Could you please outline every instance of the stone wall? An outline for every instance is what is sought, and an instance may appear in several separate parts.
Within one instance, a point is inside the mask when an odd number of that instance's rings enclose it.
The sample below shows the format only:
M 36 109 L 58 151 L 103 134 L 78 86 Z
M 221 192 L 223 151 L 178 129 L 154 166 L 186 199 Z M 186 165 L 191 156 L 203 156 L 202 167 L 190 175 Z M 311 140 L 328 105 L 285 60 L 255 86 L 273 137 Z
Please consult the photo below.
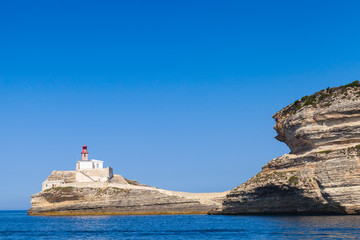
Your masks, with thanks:
M 79 182 L 109 182 L 109 181 L 113 176 L 113 172 L 112 168 L 108 167 L 107 168 L 101 169 L 84 170 L 76 172 L 76 181 Z

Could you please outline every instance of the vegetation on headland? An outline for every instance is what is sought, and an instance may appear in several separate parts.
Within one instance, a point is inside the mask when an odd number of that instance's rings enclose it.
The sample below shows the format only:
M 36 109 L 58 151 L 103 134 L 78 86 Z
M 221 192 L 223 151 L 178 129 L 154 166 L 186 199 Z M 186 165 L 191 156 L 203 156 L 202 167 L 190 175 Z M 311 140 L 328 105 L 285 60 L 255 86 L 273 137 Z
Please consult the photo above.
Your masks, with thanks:
M 320 151 L 317 153 L 322 154 L 326 154 L 332 152 L 329 150 L 323 150 L 325 151 Z
M 125 189 L 114 187 L 109 187 L 105 188 L 97 188 L 96 191 L 95 195 L 97 196 L 102 195 L 112 195 L 127 194 L 129 193 L 129 189 Z
M 356 154 L 356 155 L 360 156 L 360 145 L 355 145 L 357 146 L 349 147 L 347 148 L 347 152 L 348 154 L 352 152 L 355 152 Z
M 298 177 L 294 176 L 291 176 L 288 181 L 291 185 L 292 184 L 297 185 L 299 180 Z
M 44 190 L 44 192 L 49 192 L 47 191 L 53 190 L 58 191 L 69 192 L 73 191 L 74 187 L 70 186 L 65 186 L 67 187 L 54 187 Z
M 119 194 L 123 193 L 128 194 L 129 192 L 129 190 L 115 187 L 97 188 L 87 187 L 89 188 L 76 188 L 72 186 L 67 186 L 63 187 L 54 187 L 44 190 L 44 192 L 49 192 L 68 193 L 72 192 L 75 190 L 83 193 L 84 189 L 92 189 L 95 191 L 95 195 L 112 194 Z
M 330 88 L 330 87 L 315 93 L 309 96 L 307 95 L 296 101 L 283 110 L 283 114 L 294 114 L 299 111 L 303 108 L 308 106 L 313 107 L 327 107 L 331 105 L 335 101 L 343 99 L 350 99 L 355 100 L 353 97 L 357 98 L 360 97 L 360 82 L 357 80 L 353 82 L 342 86 Z

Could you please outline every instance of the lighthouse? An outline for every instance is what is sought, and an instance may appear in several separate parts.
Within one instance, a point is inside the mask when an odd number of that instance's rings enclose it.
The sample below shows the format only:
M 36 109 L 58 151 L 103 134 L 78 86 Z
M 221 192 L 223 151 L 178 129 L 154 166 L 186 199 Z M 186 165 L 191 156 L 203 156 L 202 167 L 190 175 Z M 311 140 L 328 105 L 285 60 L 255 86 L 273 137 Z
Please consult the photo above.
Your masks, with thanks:
M 74 187 L 97 187 L 100 185 L 88 185 L 94 182 L 99 183 L 109 183 L 113 176 L 113 168 L 109 167 L 104 168 L 103 161 L 94 159 L 89 160 L 88 155 L 87 146 L 83 144 L 81 154 L 81 160 L 76 161 L 76 166 L 75 171 L 54 171 L 51 175 L 55 174 L 54 179 L 44 181 L 42 185 L 42 189 L 43 191 L 50 188 L 57 187 L 63 187 L 67 186 Z M 122 181 L 127 185 L 126 179 Z
M 85 145 L 83 145 L 81 153 L 81 161 L 77 161 L 76 168 L 77 171 L 88 170 L 103 169 L 103 161 L 94 159 L 89 160 L 88 157 L 89 152 L 87 150 L 87 146 Z
M 84 161 L 88 161 L 88 157 L 87 146 L 85 145 L 83 145 L 83 149 L 81 153 L 82 157 L 81 160 Z

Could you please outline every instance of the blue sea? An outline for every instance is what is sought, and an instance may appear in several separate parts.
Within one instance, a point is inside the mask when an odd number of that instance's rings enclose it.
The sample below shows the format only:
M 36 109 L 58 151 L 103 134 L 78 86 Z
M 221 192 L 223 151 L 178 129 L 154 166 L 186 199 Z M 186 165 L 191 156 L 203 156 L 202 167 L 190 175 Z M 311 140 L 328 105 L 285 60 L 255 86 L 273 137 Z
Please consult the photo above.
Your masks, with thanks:
M 360 239 L 360 216 L 219 216 L 197 215 L 167 215 L 145 216 L 88 216 L 54 217 L 28 216 L 25 211 L 0 211 L 0 239 L 123 239 L 330 239 Z

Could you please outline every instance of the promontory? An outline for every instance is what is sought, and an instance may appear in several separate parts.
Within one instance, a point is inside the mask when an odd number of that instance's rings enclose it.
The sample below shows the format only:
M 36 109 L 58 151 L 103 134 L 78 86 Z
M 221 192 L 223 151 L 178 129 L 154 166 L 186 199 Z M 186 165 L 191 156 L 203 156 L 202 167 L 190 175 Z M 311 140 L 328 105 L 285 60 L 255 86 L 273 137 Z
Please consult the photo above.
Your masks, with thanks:
M 113 168 L 103 166 L 103 161 L 93 159 L 89 160 L 87 148 L 85 144 L 81 153 L 81 160 L 76 163 L 76 169 L 72 171 L 53 171 L 47 179 L 42 183 L 42 191 L 31 196 L 31 202 L 32 206 L 27 213 L 30 215 L 127 215 L 160 214 L 206 214 L 211 210 L 219 207 L 227 192 L 219 193 L 190 193 L 165 190 L 141 184 L 136 181 L 123 178 L 121 175 L 113 174 Z
M 309 96 L 305 96 L 276 113 L 273 117 L 276 122 L 274 129 L 278 132 L 275 138 L 287 144 L 291 151 L 290 153 L 274 159 L 264 165 L 261 171 L 249 180 L 232 190 L 227 196 L 221 207 L 209 213 L 214 214 L 360 214 L 360 85 L 358 80 L 347 85 L 334 88 L 328 88 Z

